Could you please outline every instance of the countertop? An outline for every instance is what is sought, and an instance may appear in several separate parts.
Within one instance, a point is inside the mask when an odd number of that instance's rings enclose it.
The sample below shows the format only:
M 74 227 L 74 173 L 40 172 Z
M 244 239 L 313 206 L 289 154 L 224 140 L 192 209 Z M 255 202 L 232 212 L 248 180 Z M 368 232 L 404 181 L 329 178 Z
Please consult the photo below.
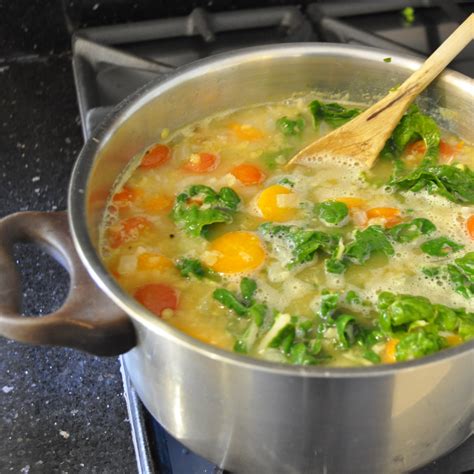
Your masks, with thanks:
M 64 348 L 34 347 L 0 338 L 0 472 L 31 473 L 133 473 L 137 470 L 117 358 L 100 358 Z M 61 16 L 60 2 L 48 2 L 48 9 L 43 2 L 24 0 L 0 6 L 0 218 L 10 213 L 23 210 L 55 211 L 65 209 L 68 183 L 72 167 L 82 144 L 82 138 L 72 74 L 68 32 Z M 21 245 L 15 250 L 23 278 L 24 314 L 37 315 L 48 313 L 60 306 L 68 291 L 68 275 L 56 262 L 31 246 Z

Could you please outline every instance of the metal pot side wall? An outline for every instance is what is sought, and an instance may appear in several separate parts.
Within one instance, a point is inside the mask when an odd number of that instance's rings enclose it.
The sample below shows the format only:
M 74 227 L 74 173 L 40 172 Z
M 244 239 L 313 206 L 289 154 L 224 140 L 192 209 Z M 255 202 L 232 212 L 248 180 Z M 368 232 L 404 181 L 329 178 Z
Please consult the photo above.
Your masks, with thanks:
M 426 463 L 460 443 L 469 436 L 472 405 L 472 356 L 468 353 L 453 359 L 439 362 L 411 370 L 395 371 L 381 376 L 339 377 L 335 375 L 314 377 L 273 373 L 223 362 L 186 348 L 177 348 L 174 342 L 160 337 L 138 325 L 138 346 L 125 356 L 126 367 L 141 398 L 147 407 L 167 430 L 192 450 L 235 473 L 368 473 L 403 472 Z

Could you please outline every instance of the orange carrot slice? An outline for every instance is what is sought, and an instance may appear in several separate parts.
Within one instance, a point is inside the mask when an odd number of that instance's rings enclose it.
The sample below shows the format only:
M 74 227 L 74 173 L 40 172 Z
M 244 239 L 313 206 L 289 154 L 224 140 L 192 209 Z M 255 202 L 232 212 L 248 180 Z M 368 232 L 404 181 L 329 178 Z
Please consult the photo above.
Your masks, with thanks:
M 467 219 L 466 224 L 467 230 L 469 235 L 472 240 L 474 240 L 474 214 Z
M 211 242 L 209 250 L 216 255 L 216 260 L 209 266 L 215 271 L 228 274 L 248 272 L 256 269 L 262 265 L 265 259 L 265 250 L 258 236 L 253 233 L 245 231 L 237 231 L 224 234 Z
M 384 218 L 385 220 L 384 227 L 390 228 L 402 222 L 402 219 L 400 215 L 400 210 L 396 208 L 384 207 L 377 208 L 373 208 L 369 209 L 366 213 L 368 219 L 379 218 Z
M 383 363 L 395 363 L 396 361 L 396 348 L 399 341 L 398 339 L 392 338 L 387 342 L 383 353 L 381 358 Z
M 143 200 L 141 207 L 148 212 L 154 214 L 158 214 L 169 211 L 171 208 L 174 200 L 170 197 L 165 195 L 157 195 L 150 198 Z
M 243 140 L 253 141 L 261 139 L 264 137 L 264 133 L 259 129 L 247 124 L 231 123 L 228 128 L 235 133 L 237 137 Z
M 112 198 L 112 202 L 116 205 L 120 207 L 128 206 L 128 205 L 136 200 L 142 193 L 142 191 L 138 189 L 135 189 L 125 185 L 122 190 L 114 194 Z
M 167 309 L 176 310 L 178 306 L 178 295 L 175 289 L 168 285 L 157 283 L 153 284 L 148 284 L 139 288 L 134 294 L 135 299 L 152 312 L 158 316 L 161 316 L 163 310 Z
M 350 208 L 348 209 L 356 208 L 360 208 L 365 206 L 367 201 L 361 198 L 353 197 L 338 197 L 334 199 L 336 200 L 335 201 L 341 202 L 345 204 Z
M 117 229 L 110 228 L 108 238 L 109 246 L 114 249 L 122 245 L 123 243 L 135 240 L 138 238 L 141 232 L 152 227 L 152 223 L 146 218 L 142 216 L 134 216 L 121 221 Z
M 390 219 L 400 215 L 400 210 L 397 208 L 383 207 L 379 207 L 377 208 L 372 208 L 367 211 L 367 217 L 370 219 L 374 218 L 381 217 L 388 219 Z
M 454 334 L 450 335 L 445 337 L 448 346 L 456 346 L 462 343 L 463 342 L 462 338 L 458 335 Z
M 235 167 L 231 170 L 231 174 L 243 184 L 247 186 L 259 184 L 265 180 L 265 174 L 261 171 L 259 167 L 251 164 L 245 164 L 245 163 Z
M 209 153 L 200 153 L 198 154 L 192 154 L 188 162 L 183 165 L 183 169 L 190 172 L 195 173 L 207 173 L 212 171 L 216 169 L 220 161 L 217 155 Z
M 288 195 L 289 197 L 296 195 L 293 191 L 282 185 L 277 184 L 269 187 L 263 190 L 258 197 L 257 201 L 257 205 L 264 219 L 279 222 L 290 220 L 295 217 L 296 212 L 296 208 L 283 205 L 280 204 L 281 198 L 278 197 L 281 196 Z
M 152 252 L 146 252 L 139 255 L 137 259 L 137 271 L 143 271 L 158 270 L 160 271 L 165 270 L 174 266 L 172 260 L 160 254 Z
M 145 169 L 150 169 L 157 168 L 165 164 L 171 157 L 171 149 L 167 145 L 159 144 L 155 144 L 146 151 L 142 159 L 139 167 Z
M 406 154 L 425 154 L 426 150 L 426 146 L 424 141 L 422 140 L 418 140 L 407 145 L 406 149 L 405 150 Z
M 395 227 L 393 226 L 400 224 L 402 221 L 403 223 L 403 218 L 399 216 L 394 216 L 394 217 L 387 219 L 385 223 L 384 227 L 389 229 L 390 228 Z

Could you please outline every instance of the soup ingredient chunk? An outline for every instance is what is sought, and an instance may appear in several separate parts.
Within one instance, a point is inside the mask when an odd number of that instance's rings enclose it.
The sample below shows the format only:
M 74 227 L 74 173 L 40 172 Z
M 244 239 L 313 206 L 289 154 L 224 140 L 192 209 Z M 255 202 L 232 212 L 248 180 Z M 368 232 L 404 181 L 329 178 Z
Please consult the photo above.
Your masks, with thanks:
M 248 124 L 232 123 L 228 127 L 234 132 L 236 136 L 242 140 L 250 141 L 259 140 L 264 137 L 264 133 L 259 129 Z
M 287 187 L 280 184 L 276 184 L 267 188 L 261 192 L 257 200 L 257 205 L 263 217 L 267 220 L 281 222 L 290 220 L 294 218 L 296 214 L 296 204 L 295 200 L 297 196 L 292 190 Z
M 330 255 L 338 247 L 339 237 L 320 231 L 307 229 L 296 226 L 275 225 L 271 223 L 265 223 L 259 227 L 262 237 L 272 245 L 274 254 L 281 263 L 291 269 L 297 265 L 309 262 L 314 258 L 318 250 Z
M 474 298 L 474 252 L 470 252 L 463 256 L 454 260 L 453 264 L 448 264 L 447 269 L 453 286 L 455 290 L 466 298 Z
M 167 309 L 175 311 L 178 306 L 178 295 L 175 289 L 168 285 L 160 283 L 155 283 L 153 284 L 148 284 L 137 289 L 134 294 L 134 297 L 149 310 L 158 316 L 162 316 L 163 311 Z
M 425 267 L 422 270 L 426 276 L 443 280 L 447 279 L 451 284 L 454 290 L 465 298 L 470 299 L 474 298 L 474 252 L 467 252 L 464 256 L 454 259 L 453 262 L 446 265 Z
M 276 121 L 277 128 L 286 136 L 292 136 L 299 135 L 303 132 L 305 125 L 305 121 L 303 117 L 298 117 L 294 119 L 291 119 L 286 116 L 283 116 Z
M 210 252 L 215 256 L 215 261 L 209 265 L 216 272 L 229 274 L 250 272 L 256 269 L 262 265 L 265 259 L 265 251 L 261 242 L 257 235 L 253 233 L 244 231 L 237 231 L 227 233 L 212 241 L 209 247 Z
M 173 199 L 166 195 L 157 194 L 148 198 L 143 200 L 141 206 L 143 209 L 151 214 L 160 214 L 170 210 L 173 204 Z
M 337 252 L 330 260 L 326 261 L 326 269 L 331 273 L 343 273 L 350 264 L 363 265 L 375 252 L 380 252 L 389 257 L 394 255 L 395 251 L 387 236 L 386 236 L 382 227 L 377 225 L 373 225 L 363 230 L 358 230 L 354 232 L 353 240 L 346 245 L 341 252 L 339 248 Z
M 390 182 L 397 189 L 415 192 L 425 190 L 431 194 L 438 194 L 453 202 L 461 204 L 474 204 L 474 172 L 465 166 L 449 165 L 434 165 L 432 166 L 421 166 L 407 175 L 400 177 L 396 177 Z
M 118 226 L 109 229 L 108 236 L 109 246 L 114 249 L 127 242 L 133 241 L 138 239 L 141 233 L 148 229 L 152 229 L 153 225 L 150 220 L 142 216 L 133 216 L 119 222 Z
M 382 354 L 382 359 L 381 357 L 382 362 L 389 364 L 390 363 L 395 363 L 396 361 L 396 349 L 399 342 L 399 340 L 395 338 L 391 338 L 386 344 L 384 350 Z
M 366 213 L 368 219 L 383 218 L 385 222 L 384 226 L 389 228 L 401 222 L 400 211 L 398 208 L 384 207 L 373 208 L 369 209 Z
M 315 209 L 318 215 L 319 219 L 323 221 L 326 225 L 333 226 L 339 226 L 344 225 L 348 222 L 349 210 L 348 206 L 344 202 L 336 201 L 326 201 L 317 205 Z
M 194 277 L 200 280 L 207 278 L 211 280 L 219 281 L 220 279 L 219 275 L 214 272 L 210 269 L 203 265 L 199 260 L 195 259 L 186 258 L 182 258 L 177 262 L 176 266 L 180 272 L 182 276 L 187 278 Z
M 313 118 L 314 125 L 318 127 L 322 120 L 326 122 L 333 127 L 338 127 L 349 121 L 360 113 L 360 109 L 354 108 L 348 108 L 336 103 L 328 103 L 326 104 L 317 100 L 314 100 L 308 105 Z
M 243 184 L 247 186 L 255 185 L 259 184 L 265 180 L 265 174 L 261 171 L 259 167 L 251 164 L 244 163 L 235 167 L 231 170 L 231 174 Z
M 200 153 L 196 154 L 192 154 L 188 162 L 184 164 L 183 169 L 190 172 L 195 173 L 207 173 L 212 171 L 216 169 L 220 161 L 218 156 L 214 154 L 208 153 Z
M 474 215 L 472 215 L 467 219 L 466 226 L 467 230 L 469 235 L 472 240 L 474 240 Z
M 424 218 L 416 218 L 411 221 L 407 223 L 401 223 L 391 228 L 388 233 L 391 238 L 396 242 L 401 243 L 407 243 L 412 241 L 418 238 L 423 235 L 428 235 L 432 233 L 436 230 L 436 226 L 429 220 Z
M 404 151 L 408 144 L 421 138 L 425 146 L 423 151 L 424 155 L 424 161 L 431 164 L 436 162 L 439 153 L 440 133 L 439 127 L 433 119 L 427 115 L 423 114 L 416 105 L 412 105 L 404 115 L 387 142 L 382 152 L 382 156 L 390 156 L 395 159 L 399 158 Z
M 423 252 L 431 256 L 445 257 L 450 253 L 459 251 L 459 250 L 463 249 L 463 245 L 461 245 L 445 237 L 441 237 L 424 242 L 420 247 Z
M 235 212 L 240 202 L 240 198 L 231 188 L 225 187 L 218 192 L 207 186 L 203 185 L 194 185 L 178 195 L 171 216 L 175 223 L 190 235 L 196 237 L 200 236 L 211 224 L 220 223 L 231 223 Z
M 113 195 L 112 200 L 113 204 L 119 207 L 124 207 L 128 206 L 133 202 L 142 194 L 141 190 L 134 189 L 127 186 L 124 186 L 121 191 L 118 192 Z
M 140 168 L 146 169 L 150 169 L 157 168 L 163 165 L 170 160 L 171 156 L 171 149 L 166 145 L 160 144 L 156 144 L 151 147 L 147 150 L 143 156 L 140 164 Z
M 144 252 L 139 255 L 137 259 L 137 271 L 146 271 L 155 270 L 162 271 L 173 267 L 173 262 L 168 258 L 162 255 L 155 252 Z

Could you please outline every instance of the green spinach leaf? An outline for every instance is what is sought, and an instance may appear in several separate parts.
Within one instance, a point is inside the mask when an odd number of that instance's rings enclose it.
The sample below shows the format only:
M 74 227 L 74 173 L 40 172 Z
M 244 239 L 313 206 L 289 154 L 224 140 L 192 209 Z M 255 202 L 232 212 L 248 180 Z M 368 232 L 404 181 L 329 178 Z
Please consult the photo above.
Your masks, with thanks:
M 234 293 L 224 288 L 217 288 L 213 293 L 213 298 L 226 307 L 230 309 L 240 316 L 247 316 L 248 311 L 248 307 L 241 302 Z
M 182 276 L 189 278 L 193 276 L 200 280 L 206 278 L 216 281 L 220 281 L 220 276 L 215 272 L 207 267 L 204 266 L 200 261 L 196 259 L 183 258 L 178 260 L 176 266 Z
M 453 309 L 443 305 L 434 305 L 436 313 L 436 317 L 435 322 L 439 328 L 445 331 L 454 332 L 457 328 L 459 321 L 458 317 L 458 313 Z
M 474 252 L 469 252 L 462 257 L 455 259 L 453 264 L 448 264 L 447 269 L 451 284 L 456 292 L 460 294 L 467 299 L 474 298 Z
M 343 244 L 339 245 L 332 254 L 331 258 L 326 260 L 325 264 L 326 270 L 330 273 L 342 274 L 350 264 L 363 265 L 375 252 L 381 252 L 388 256 L 393 256 L 395 252 L 382 227 L 377 225 L 372 225 L 363 230 L 357 230 L 354 235 L 353 240 L 344 246 Z
M 411 360 L 425 356 L 438 351 L 443 348 L 443 342 L 440 336 L 430 332 L 421 330 L 416 331 L 402 336 L 396 347 L 396 357 L 397 361 L 406 361 Z
M 424 275 L 430 278 L 437 277 L 439 277 L 442 273 L 442 267 L 437 266 L 434 266 L 430 267 L 423 267 L 421 270 Z
M 382 156 L 387 156 L 393 159 L 399 159 L 408 144 L 416 140 L 421 139 L 425 142 L 426 150 L 423 163 L 435 164 L 438 158 L 440 137 L 440 131 L 435 121 L 430 117 L 422 113 L 416 105 L 412 105 L 403 117 L 386 143 L 384 148 L 381 152 Z
M 288 136 L 292 136 L 299 135 L 303 132 L 305 125 L 305 121 L 303 117 L 298 117 L 294 119 L 291 119 L 286 116 L 283 116 L 276 121 L 276 126 L 284 135 Z
M 474 313 L 469 313 L 465 312 L 465 313 L 460 315 L 460 319 L 458 329 L 458 333 L 460 337 L 464 340 L 469 340 L 474 338 Z
M 350 347 L 353 343 L 355 339 L 355 333 L 356 327 L 355 320 L 354 316 L 347 314 L 340 314 L 335 322 L 339 341 L 342 347 L 346 349 Z
M 349 208 L 345 203 L 336 201 L 325 201 L 320 203 L 315 206 L 315 211 L 321 221 L 330 226 L 336 226 L 346 223 L 349 213 Z
M 324 103 L 314 99 L 308 106 L 313 118 L 313 122 L 315 127 L 319 126 L 320 122 L 324 121 L 333 127 L 338 127 L 349 121 L 360 113 L 360 109 L 355 108 L 349 109 L 337 103 Z
M 411 222 L 398 224 L 388 230 L 388 234 L 395 242 L 402 243 L 406 243 L 410 242 L 414 240 L 422 235 L 428 235 L 436 230 L 436 226 L 432 222 L 427 219 L 423 218 L 414 218 Z
M 239 196 L 230 188 L 223 187 L 218 193 L 208 186 L 202 185 L 193 185 L 177 196 L 171 215 L 176 224 L 191 236 L 197 237 L 202 235 L 203 231 L 206 231 L 208 226 L 217 223 L 232 223 L 234 214 L 240 202 Z
M 338 308 L 340 297 L 339 293 L 329 292 L 326 289 L 321 296 L 321 301 L 320 314 L 323 319 L 327 319 L 333 316 Z
M 286 147 L 275 151 L 266 151 L 259 157 L 264 166 L 271 171 L 275 170 L 280 166 L 285 164 L 294 153 L 295 152 L 294 148 L 290 147 Z
M 460 204 L 474 204 L 474 172 L 466 166 L 456 165 L 423 165 L 406 175 L 399 177 L 393 177 L 389 184 L 398 190 L 417 192 L 425 189 L 429 194 L 438 194 L 453 202 Z
M 388 292 L 381 292 L 378 297 L 377 305 L 379 310 L 379 323 L 381 328 L 386 332 L 391 332 L 393 328 L 420 320 L 428 321 L 429 322 L 433 320 L 436 314 L 433 306 L 427 298 L 420 296 L 415 296 L 403 294 L 398 295 Z
M 293 268 L 297 265 L 311 261 L 318 250 L 330 254 L 334 251 L 338 242 L 338 237 L 314 230 L 309 230 L 296 226 L 276 225 L 272 223 L 264 223 L 258 228 L 264 240 L 272 244 L 278 257 L 279 254 L 291 254 L 291 259 L 280 262 L 289 268 Z M 285 251 L 281 252 L 277 251 L 279 247 L 283 247 Z
M 257 284 L 256 281 L 250 278 L 246 277 L 243 277 L 240 283 L 240 288 L 241 294 L 246 303 L 251 304 L 253 303 L 253 299 L 257 288 Z
M 374 252 L 380 251 L 381 252 L 388 256 L 393 256 L 395 252 L 393 247 L 387 238 L 382 227 L 377 225 L 372 225 L 363 230 L 357 230 L 353 241 L 347 245 L 343 256 L 348 259 L 353 263 L 362 264 L 370 258 Z
M 435 256 L 444 257 L 453 252 L 456 252 L 464 248 L 464 246 L 452 241 L 445 237 L 440 237 L 424 242 L 420 247 L 423 252 L 431 256 Z

